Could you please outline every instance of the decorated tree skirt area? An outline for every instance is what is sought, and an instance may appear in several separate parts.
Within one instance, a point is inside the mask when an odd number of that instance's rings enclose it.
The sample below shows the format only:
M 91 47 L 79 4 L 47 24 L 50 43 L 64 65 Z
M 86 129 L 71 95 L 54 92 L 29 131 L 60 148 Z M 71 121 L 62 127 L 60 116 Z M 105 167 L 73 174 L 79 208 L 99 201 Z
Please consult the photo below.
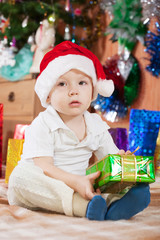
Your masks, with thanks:
M 60 240 L 63 239 L 72 239 L 77 240 L 81 239 L 92 240 L 97 239 L 102 240 L 106 239 L 119 240 L 156 240 L 160 239 L 160 180 L 158 177 L 155 183 L 150 184 L 151 192 L 151 202 L 148 208 L 131 219 L 130 220 L 110 221 L 90 221 L 84 218 L 70 217 L 54 213 L 43 212 L 37 211 L 38 212 L 31 211 L 21 207 L 13 206 L 9 206 L 6 195 L 7 193 L 7 184 L 5 184 L 3 179 L 0 180 L 0 231 L 1 239 L 14 239 L 19 240 L 28 239 L 32 239 L 36 240 L 43 239 L 47 240 L 52 239 Z

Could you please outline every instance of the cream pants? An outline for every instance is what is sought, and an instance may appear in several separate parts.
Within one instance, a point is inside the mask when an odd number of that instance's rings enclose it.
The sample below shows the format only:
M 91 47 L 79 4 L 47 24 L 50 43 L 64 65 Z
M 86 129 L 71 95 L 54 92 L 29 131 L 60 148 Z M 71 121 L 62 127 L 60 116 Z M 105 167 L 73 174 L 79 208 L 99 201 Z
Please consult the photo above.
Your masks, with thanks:
M 74 190 L 69 187 L 63 182 L 49 177 L 44 174 L 41 168 L 38 167 L 31 162 L 28 163 L 20 164 L 15 167 L 10 176 L 8 186 L 8 200 L 10 205 L 16 205 L 30 209 L 35 210 L 42 209 L 64 214 L 70 216 L 74 216 L 85 217 L 88 201 L 82 198 L 78 193 L 74 193 Z M 117 200 L 117 197 L 115 195 L 114 200 Z M 107 196 L 103 195 L 104 198 L 107 198 Z

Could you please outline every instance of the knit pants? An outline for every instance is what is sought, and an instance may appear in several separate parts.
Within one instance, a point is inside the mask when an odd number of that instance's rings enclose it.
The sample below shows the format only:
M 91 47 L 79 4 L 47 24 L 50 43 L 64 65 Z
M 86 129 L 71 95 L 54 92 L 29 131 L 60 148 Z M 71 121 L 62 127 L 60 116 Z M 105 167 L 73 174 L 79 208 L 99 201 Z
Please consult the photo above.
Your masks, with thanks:
M 33 210 L 37 210 L 42 209 L 64 214 L 70 216 L 85 217 L 88 204 L 88 201 L 83 198 L 77 193 L 63 182 L 52 178 L 45 175 L 40 167 L 36 166 L 32 161 L 28 163 L 18 164 L 14 169 L 11 174 L 9 179 L 8 188 L 8 200 L 10 205 L 16 205 L 27 208 Z M 106 201 L 108 207 L 112 202 L 121 198 L 122 196 L 115 194 L 102 194 L 102 196 Z
M 64 214 L 70 216 L 76 216 L 83 217 L 85 216 L 88 203 L 88 201 L 82 198 L 78 193 L 74 193 L 74 190 L 69 187 L 61 181 L 52 178 L 45 175 L 40 167 L 35 165 L 31 162 L 17 165 L 12 172 L 9 179 L 8 188 L 8 200 L 10 205 L 16 205 L 24 207 L 32 210 L 36 210 L 43 209 L 55 212 Z

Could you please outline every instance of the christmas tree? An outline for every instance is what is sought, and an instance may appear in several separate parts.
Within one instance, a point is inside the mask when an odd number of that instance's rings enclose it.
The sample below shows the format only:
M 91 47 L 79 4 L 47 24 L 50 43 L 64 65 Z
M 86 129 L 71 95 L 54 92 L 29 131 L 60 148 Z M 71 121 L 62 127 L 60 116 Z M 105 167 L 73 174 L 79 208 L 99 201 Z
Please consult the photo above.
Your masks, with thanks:
M 18 49 L 22 48 L 27 41 L 29 37 L 34 35 L 40 24 L 46 18 L 50 24 L 52 24 L 55 29 L 55 45 L 65 40 L 71 40 L 71 41 L 91 49 L 93 43 L 98 40 L 102 33 L 102 27 L 101 20 L 102 12 L 100 9 L 98 0 L 91 1 L 85 0 L 55 0 L 35 1 L 13 0 L 6 1 L 0 1 L 0 40 L 3 40 L 4 37 L 7 37 L 8 41 L 8 45 L 12 43 L 13 39 L 16 39 L 16 44 Z

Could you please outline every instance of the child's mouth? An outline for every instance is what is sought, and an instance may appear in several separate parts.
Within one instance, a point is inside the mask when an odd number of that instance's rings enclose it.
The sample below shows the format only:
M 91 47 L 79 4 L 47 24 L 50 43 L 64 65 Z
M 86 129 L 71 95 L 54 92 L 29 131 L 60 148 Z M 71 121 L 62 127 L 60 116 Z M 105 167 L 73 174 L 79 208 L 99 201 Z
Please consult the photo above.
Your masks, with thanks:
M 72 107 L 77 107 L 81 105 L 82 104 L 78 101 L 73 101 L 68 104 Z

